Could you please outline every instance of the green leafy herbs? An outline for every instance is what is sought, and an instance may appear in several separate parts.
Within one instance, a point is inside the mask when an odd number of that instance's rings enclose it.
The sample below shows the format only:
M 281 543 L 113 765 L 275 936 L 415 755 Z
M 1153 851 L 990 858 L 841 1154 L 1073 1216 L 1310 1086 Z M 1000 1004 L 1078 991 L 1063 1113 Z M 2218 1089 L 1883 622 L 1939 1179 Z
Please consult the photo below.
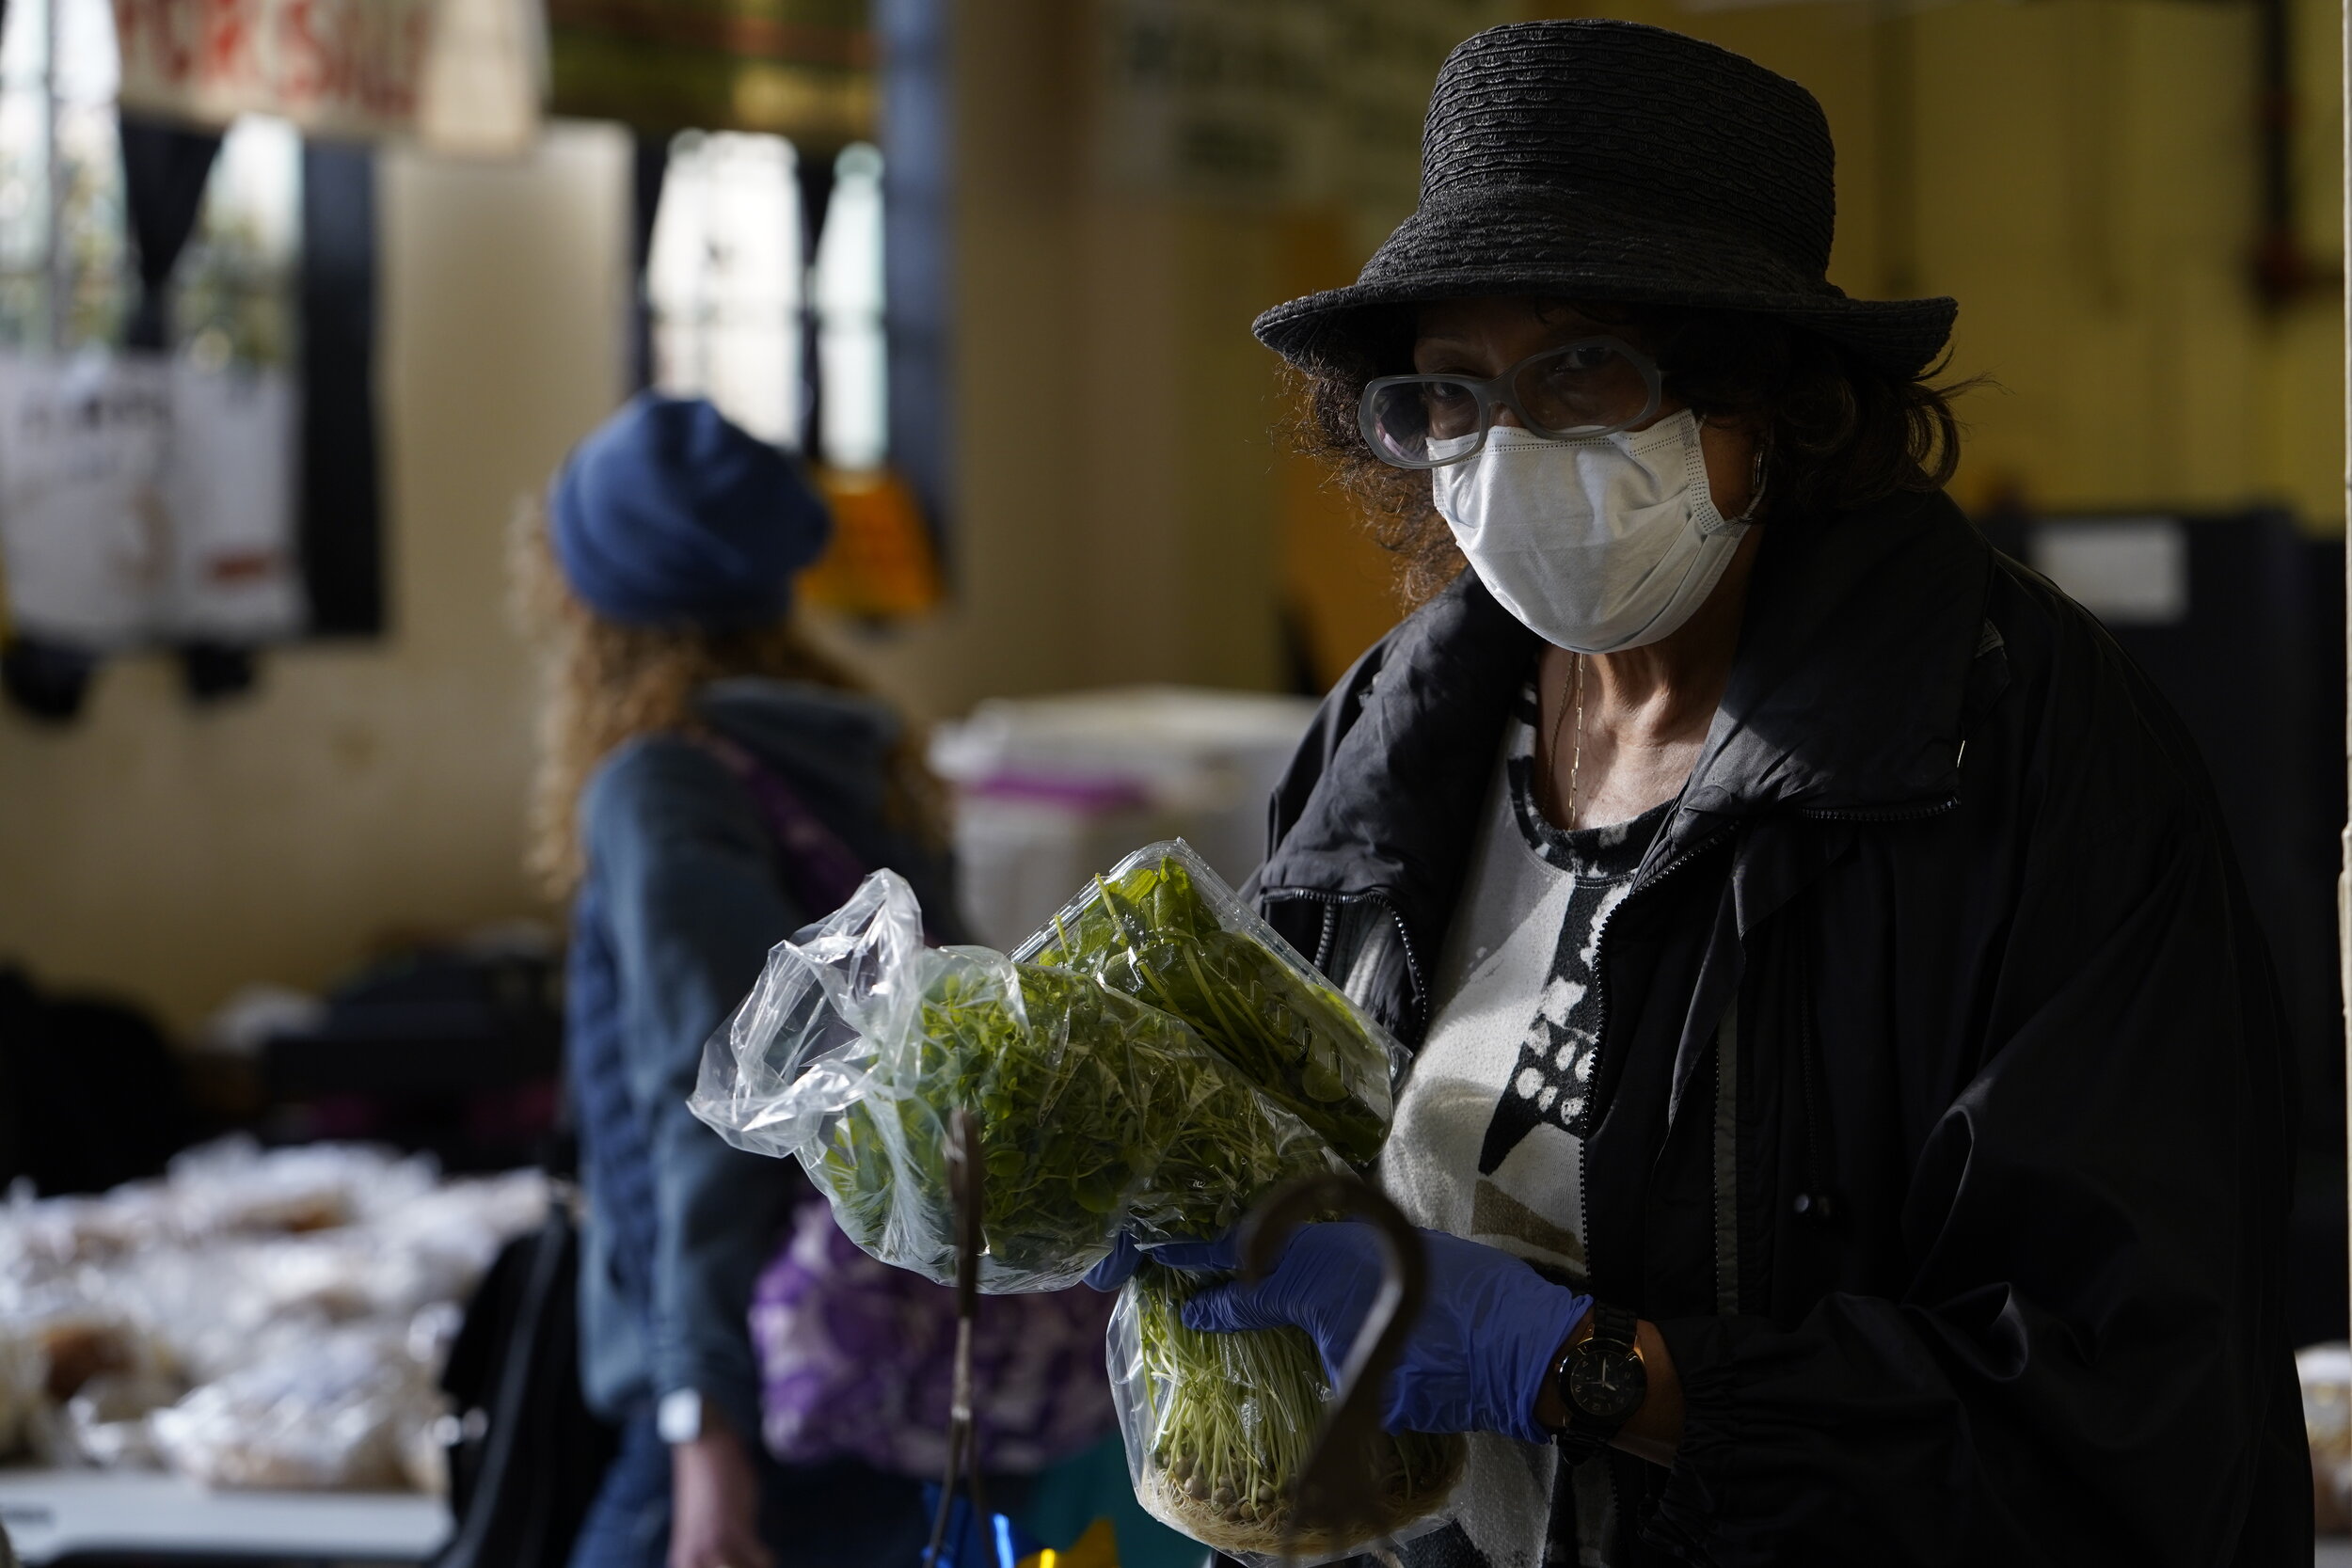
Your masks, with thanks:
M 1122 1308 L 1133 1320 L 1113 1332 L 1133 1334 L 1130 1353 L 1143 1407 L 1145 1441 L 1142 1487 L 1154 1511 L 1204 1544 L 1229 1553 L 1279 1553 L 1290 1544 L 1313 1555 L 1350 1549 L 1362 1542 L 1311 1537 L 1285 1542 L 1295 1480 L 1321 1419 L 1327 1384 L 1311 1339 L 1295 1329 L 1206 1335 L 1184 1327 L 1177 1309 L 1201 1281 L 1146 1263 L 1130 1283 Z M 1459 1435 L 1382 1434 L 1370 1457 L 1367 1482 L 1379 1501 L 1384 1533 L 1398 1530 L 1438 1507 L 1460 1475 L 1466 1450 Z
M 1170 1012 L 1189 1024 L 1249 1080 L 1317 1132 L 1351 1164 L 1375 1159 L 1386 1132 L 1391 1112 L 1389 1053 L 1343 999 L 1246 930 L 1227 930 L 1181 849 L 1171 847 L 1132 858 L 1111 879 L 1095 879 L 1091 896 L 1062 915 L 1023 957 L 1089 973 L 1108 987 Z
M 1248 1203 L 1290 1176 L 1331 1168 L 1327 1148 L 1304 1124 L 1268 1103 L 1178 1019 L 1064 970 L 935 954 L 914 1032 L 877 1053 L 867 1092 L 834 1123 L 809 1170 L 830 1195 L 843 1231 L 877 1256 L 946 1280 L 955 1267 L 945 1149 L 947 1117 L 960 1105 L 977 1115 L 987 1175 L 983 1210 L 986 1283 L 994 1290 L 1048 1289 L 1074 1282 L 1124 1230 L 1144 1242 L 1219 1235 L 1240 1220 Z
M 953 1277 L 952 1210 L 944 1155 L 948 1117 L 961 1106 L 977 1115 L 985 1168 L 983 1288 L 997 1291 L 1072 1285 L 1125 1232 L 1143 1243 L 1222 1235 L 1285 1179 L 1375 1158 L 1391 1115 L 1387 1039 L 1252 921 L 1190 850 L 1172 844 L 1134 855 L 1011 961 L 979 949 L 902 950 L 868 974 L 858 967 L 880 942 L 825 960 L 851 969 L 858 1052 L 811 1056 L 810 1092 L 840 1107 L 793 1148 L 832 1200 L 841 1228 L 874 1256 L 943 1280 Z M 1293 1481 L 1319 1426 L 1327 1383 L 1311 1341 L 1295 1330 L 1203 1335 L 1184 1328 L 1175 1307 L 1199 1280 L 1147 1264 L 1129 1285 L 1116 1334 L 1131 1367 L 1118 1390 L 1142 1497 L 1168 1522 L 1228 1552 L 1281 1550 Z M 1462 1440 L 1405 1433 L 1377 1443 L 1367 1470 L 1391 1530 L 1433 1511 L 1460 1474 Z M 895 941 L 913 938 L 912 900 L 844 911 L 840 935 L 889 929 Z M 1319 1554 L 1359 1544 L 1301 1541 Z

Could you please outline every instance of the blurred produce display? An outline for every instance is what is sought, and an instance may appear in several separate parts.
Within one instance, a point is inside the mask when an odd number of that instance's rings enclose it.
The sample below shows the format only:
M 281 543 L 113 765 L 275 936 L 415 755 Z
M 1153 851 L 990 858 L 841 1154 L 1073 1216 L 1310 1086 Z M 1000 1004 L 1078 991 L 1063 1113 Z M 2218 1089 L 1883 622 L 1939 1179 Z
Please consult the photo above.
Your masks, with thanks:
M 543 1219 L 549 1195 L 538 1171 L 446 1181 L 430 1160 L 349 1144 L 266 1150 L 234 1138 L 187 1151 L 157 1180 L 128 1184 L 99 1196 L 13 1200 L 0 1211 L 0 1456 L 38 1465 L 165 1467 L 214 1486 L 441 1490 L 444 1407 L 437 1378 L 467 1298 L 504 1241 Z

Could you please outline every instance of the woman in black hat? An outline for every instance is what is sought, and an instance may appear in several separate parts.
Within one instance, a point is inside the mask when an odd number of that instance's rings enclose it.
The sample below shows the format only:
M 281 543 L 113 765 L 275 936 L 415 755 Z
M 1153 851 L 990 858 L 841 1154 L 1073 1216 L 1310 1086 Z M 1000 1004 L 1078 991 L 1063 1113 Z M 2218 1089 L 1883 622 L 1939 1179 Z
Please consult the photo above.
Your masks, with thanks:
M 1495 28 L 1454 51 L 1428 111 L 1422 203 L 1350 286 L 1270 310 L 1256 332 L 1304 374 L 1313 438 L 1370 501 L 1427 597 L 1334 691 L 1276 800 L 1276 846 L 1254 888 L 1267 917 L 1417 1049 L 1381 1180 L 1431 1234 L 1433 1291 L 1390 1393 L 1391 1424 L 1474 1433 L 1453 1523 L 1407 1549 L 1426 1563 L 2309 1561 L 2310 1484 L 2280 1293 L 2292 1118 L 2272 976 L 2200 763 L 2172 714 L 2084 610 L 1984 544 L 1945 495 L 1956 427 L 1929 373 L 1947 341 L 1953 301 L 1851 301 L 1828 283 L 1833 151 L 1820 108 L 1803 88 L 1723 50 L 1647 26 L 1583 20 Z M 1264 1283 L 1204 1291 L 1186 1311 L 1204 1329 L 1297 1323 L 1339 1359 L 1378 1275 L 1366 1235 L 1311 1227 Z

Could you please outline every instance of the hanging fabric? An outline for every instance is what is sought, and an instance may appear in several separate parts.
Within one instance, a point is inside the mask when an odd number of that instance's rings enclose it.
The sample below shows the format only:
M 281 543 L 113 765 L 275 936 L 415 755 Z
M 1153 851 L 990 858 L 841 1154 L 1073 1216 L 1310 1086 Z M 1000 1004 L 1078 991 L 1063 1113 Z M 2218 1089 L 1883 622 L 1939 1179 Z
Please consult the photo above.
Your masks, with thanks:
M 160 352 L 169 347 L 168 278 L 198 220 L 207 182 L 222 139 L 217 133 L 199 132 L 124 115 L 119 123 L 127 217 L 137 257 L 138 293 L 123 333 L 124 347 Z
M 205 189 L 221 145 L 219 134 L 188 130 L 125 115 L 119 123 L 127 221 L 136 256 L 137 292 L 123 330 L 123 346 L 134 352 L 167 353 L 173 344 L 168 303 L 170 277 L 198 220 Z M 178 644 L 183 688 L 192 702 L 208 703 L 247 691 L 256 684 L 257 671 L 251 649 L 230 642 L 196 639 Z
M 374 153 L 365 144 L 305 141 L 302 157 L 303 254 L 300 291 L 301 394 L 299 546 L 312 636 L 375 635 L 385 624 L 378 433 L 373 384 L 378 315 Z
M 0 688 L 20 711 L 31 718 L 56 724 L 68 724 L 79 717 L 99 661 L 93 654 L 16 633 L 0 647 Z
M 633 280 L 630 328 L 630 360 L 633 391 L 649 388 L 655 380 L 656 367 L 653 341 L 653 311 L 647 276 L 653 232 L 666 179 L 670 151 L 670 137 L 668 134 L 638 132 L 633 138 L 632 179 L 631 277 Z

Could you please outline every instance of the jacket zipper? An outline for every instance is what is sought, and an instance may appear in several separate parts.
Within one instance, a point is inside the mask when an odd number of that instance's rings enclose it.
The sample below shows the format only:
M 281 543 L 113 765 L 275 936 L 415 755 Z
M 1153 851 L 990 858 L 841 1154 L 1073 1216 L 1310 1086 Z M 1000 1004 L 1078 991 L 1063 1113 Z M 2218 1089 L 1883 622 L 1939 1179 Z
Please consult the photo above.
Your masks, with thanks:
M 1624 908 L 1732 836 L 1736 830 L 1727 828 L 1715 832 L 1681 852 L 1649 878 L 1637 884 L 1604 919 L 1596 937 L 1593 968 L 1597 1018 L 1594 1038 L 1597 1053 L 1607 1037 L 1609 1007 L 1605 963 L 1607 937 Z M 1582 1205 L 1581 1148 L 1585 1139 L 1580 1133 L 1580 1209 Z M 1601 1064 L 1597 1054 L 1594 1065 L 1593 1083 L 1598 1085 Z M 1593 1274 L 1589 1238 L 1586 1246 L 1588 1279 Z M 1587 1114 L 1593 1109 L 1588 1101 Z
M 1724 829 L 1684 850 L 1647 879 L 1636 885 L 1603 920 L 1595 941 L 1593 974 L 1597 1019 L 1593 1085 L 1597 1087 L 1602 1064 L 1597 1053 L 1606 1037 L 1608 1015 L 1605 959 L 1607 936 L 1618 914 L 1632 899 L 1653 889 L 1735 832 L 1736 829 Z M 1589 1147 L 1591 1127 L 1578 1136 L 1579 1210 L 1578 1234 L 1584 1250 L 1587 1291 L 1597 1296 L 1598 1269 L 1590 1220 Z M 1613 1454 L 1602 1454 L 1609 1495 L 1608 1517 L 1598 1523 L 1613 1533 L 1626 1510 Z M 1574 1486 L 1573 1472 L 1561 1474 L 1554 1483 Z M 1579 1536 L 1584 1532 L 1580 1515 Z M 1594 1109 L 1588 1101 L 1586 1114 Z
M 1946 814 L 1958 808 L 1960 800 L 1956 794 L 1940 800 L 1902 807 L 1876 809 L 1820 809 L 1800 808 L 1798 815 L 1810 820 L 1869 823 L 1884 823 L 1923 819 Z
M 1414 1025 L 1426 1028 L 1429 999 L 1424 972 L 1408 925 L 1386 894 L 1376 891 L 1350 895 L 1333 894 L 1309 890 L 1269 889 L 1264 895 L 1267 899 L 1300 900 L 1325 905 L 1327 909 L 1368 903 L 1376 905 L 1389 915 L 1405 958 Z M 1341 976 L 1326 975 L 1335 984 L 1343 983 Z

